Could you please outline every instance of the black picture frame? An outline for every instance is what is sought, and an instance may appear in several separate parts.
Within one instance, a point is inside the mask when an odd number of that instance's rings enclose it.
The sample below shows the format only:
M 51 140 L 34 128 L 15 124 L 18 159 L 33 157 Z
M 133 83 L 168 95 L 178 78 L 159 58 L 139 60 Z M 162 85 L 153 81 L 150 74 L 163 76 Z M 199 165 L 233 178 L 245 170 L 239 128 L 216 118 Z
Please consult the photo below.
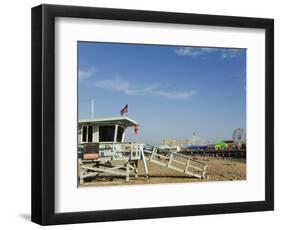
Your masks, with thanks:
M 274 204 L 274 20 L 270 19 L 192 14 L 118 9 L 53 5 L 41 5 L 32 8 L 32 205 L 31 210 L 33 222 L 43 225 L 63 224 L 139 219 L 202 215 L 274 210 Z M 164 207 L 95 211 L 64 213 L 55 213 L 55 90 L 55 29 L 55 17 L 62 17 L 117 20 L 162 23 L 185 24 L 219 26 L 265 29 L 265 93 L 265 111 L 266 122 L 265 133 L 265 201 L 211 204 Z

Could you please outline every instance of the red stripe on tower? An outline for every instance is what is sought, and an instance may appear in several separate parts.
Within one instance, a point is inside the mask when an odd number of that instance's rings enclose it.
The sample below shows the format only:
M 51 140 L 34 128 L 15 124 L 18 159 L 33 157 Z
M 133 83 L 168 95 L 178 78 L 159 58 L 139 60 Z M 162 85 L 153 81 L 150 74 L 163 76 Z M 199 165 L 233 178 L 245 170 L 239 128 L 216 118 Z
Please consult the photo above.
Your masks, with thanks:
M 135 125 L 134 128 L 134 134 L 137 135 L 138 135 L 139 127 L 139 125 Z

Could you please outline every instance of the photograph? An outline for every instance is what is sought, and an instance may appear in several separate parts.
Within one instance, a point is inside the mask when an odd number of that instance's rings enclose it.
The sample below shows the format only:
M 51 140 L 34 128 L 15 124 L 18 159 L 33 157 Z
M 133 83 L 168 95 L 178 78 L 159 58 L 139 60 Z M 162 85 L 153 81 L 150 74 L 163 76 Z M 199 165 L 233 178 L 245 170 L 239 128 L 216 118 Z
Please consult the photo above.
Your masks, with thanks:
M 235 10 L 217 15 L 209 14 L 183 7 L 177 11 L 161 11 L 159 4 L 154 8 L 136 8 L 123 5 L 118 8 L 108 7 L 41 4 L 31 8 L 31 191 L 31 221 L 41 225 L 71 224 L 164 218 L 213 215 L 239 213 L 274 211 L 274 22 L 274 18 L 268 15 L 251 12 L 237 15 Z
M 77 110 L 77 128 L 78 132 L 77 149 L 77 177 L 78 187 L 126 185 L 201 182 L 247 180 L 246 165 L 246 63 L 247 49 L 236 47 L 180 46 L 174 45 L 115 43 L 88 41 L 77 41 L 77 85 L 78 89 Z

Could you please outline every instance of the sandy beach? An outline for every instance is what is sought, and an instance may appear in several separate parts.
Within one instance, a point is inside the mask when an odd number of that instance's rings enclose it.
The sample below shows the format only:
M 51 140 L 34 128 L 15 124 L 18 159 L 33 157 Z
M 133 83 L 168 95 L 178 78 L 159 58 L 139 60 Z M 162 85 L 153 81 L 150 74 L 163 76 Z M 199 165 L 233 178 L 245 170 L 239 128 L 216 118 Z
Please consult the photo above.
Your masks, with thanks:
M 143 162 L 141 160 L 138 166 L 138 178 L 130 177 L 130 181 L 128 182 L 125 181 L 124 177 L 111 175 L 95 178 L 86 178 L 83 184 L 78 187 L 97 186 L 127 185 L 134 184 L 150 184 L 173 183 L 198 182 L 221 181 L 246 180 L 246 161 L 241 159 L 219 159 L 212 157 L 205 158 L 206 157 L 196 157 L 198 160 L 208 164 L 208 173 L 209 177 L 205 180 L 191 177 L 184 175 L 184 174 L 152 163 L 148 163 L 149 175 L 149 179 L 145 179 L 144 172 Z

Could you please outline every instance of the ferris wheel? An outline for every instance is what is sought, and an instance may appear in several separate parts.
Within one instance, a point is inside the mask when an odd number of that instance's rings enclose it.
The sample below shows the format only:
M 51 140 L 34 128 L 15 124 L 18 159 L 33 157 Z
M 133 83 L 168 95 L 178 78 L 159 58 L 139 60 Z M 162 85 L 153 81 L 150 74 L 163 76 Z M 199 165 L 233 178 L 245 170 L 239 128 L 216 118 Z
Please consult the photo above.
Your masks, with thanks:
M 239 142 L 247 140 L 246 139 L 246 133 L 244 129 L 242 128 L 238 128 L 234 130 L 233 133 L 233 139 L 235 142 Z

